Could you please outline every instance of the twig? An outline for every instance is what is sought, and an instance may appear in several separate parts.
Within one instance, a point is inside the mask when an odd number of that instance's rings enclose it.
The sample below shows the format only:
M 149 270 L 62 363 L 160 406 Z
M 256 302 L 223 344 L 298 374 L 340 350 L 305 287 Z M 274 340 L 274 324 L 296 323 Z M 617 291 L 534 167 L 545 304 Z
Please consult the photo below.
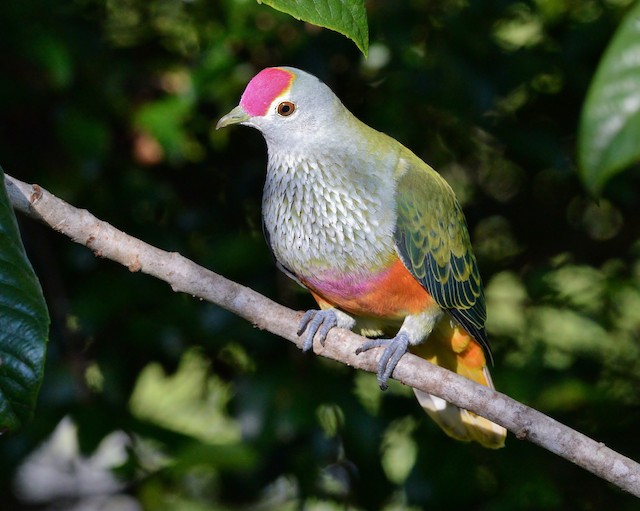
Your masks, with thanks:
M 98 219 L 86 210 L 80 210 L 59 199 L 37 185 L 30 185 L 5 175 L 7 191 L 14 208 L 29 216 L 37 219 L 76 242 L 89 247 L 96 255 L 118 262 L 135 272 L 140 271 L 167 282 L 174 291 L 186 293 L 218 305 L 260 327 L 295 343 L 300 349 L 302 343 L 296 332 L 301 315 L 251 290 L 202 267 L 177 253 L 165 252 L 131 236 Z M 600 443 L 509 397 L 410 354 L 402 358 L 392 376 L 404 384 L 438 396 L 460 407 L 473 411 L 505 427 L 518 438 L 528 440 L 570 461 L 640 498 L 640 465 Z M 332 329 L 324 346 L 314 345 L 314 353 L 372 373 L 376 371 L 378 350 L 355 355 L 356 348 L 364 341 L 360 336 L 346 330 Z

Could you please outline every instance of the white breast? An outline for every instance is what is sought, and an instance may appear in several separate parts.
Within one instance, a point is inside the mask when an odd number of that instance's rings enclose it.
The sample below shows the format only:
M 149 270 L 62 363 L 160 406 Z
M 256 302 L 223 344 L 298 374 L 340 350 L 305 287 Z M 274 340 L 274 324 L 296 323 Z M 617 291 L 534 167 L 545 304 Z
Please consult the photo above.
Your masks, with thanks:
M 270 151 L 268 169 L 263 198 L 263 213 L 265 226 L 273 252 L 277 260 L 286 268 L 301 277 L 311 276 L 324 271 L 351 273 L 381 265 L 394 249 L 393 233 L 395 226 L 394 191 L 391 179 L 387 183 L 383 178 L 359 175 L 345 166 L 329 159 L 323 158 L 323 164 L 292 156 L 276 157 Z

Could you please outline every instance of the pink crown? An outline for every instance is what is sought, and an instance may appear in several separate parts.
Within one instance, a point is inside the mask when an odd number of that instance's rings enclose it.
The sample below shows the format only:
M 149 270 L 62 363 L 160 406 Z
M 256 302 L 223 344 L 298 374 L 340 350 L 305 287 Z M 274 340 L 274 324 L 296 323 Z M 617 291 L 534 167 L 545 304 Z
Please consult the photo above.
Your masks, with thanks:
M 292 72 L 279 68 L 266 68 L 256 75 L 248 84 L 240 100 L 240 104 L 247 114 L 253 117 L 265 115 L 273 100 L 291 87 L 295 76 Z

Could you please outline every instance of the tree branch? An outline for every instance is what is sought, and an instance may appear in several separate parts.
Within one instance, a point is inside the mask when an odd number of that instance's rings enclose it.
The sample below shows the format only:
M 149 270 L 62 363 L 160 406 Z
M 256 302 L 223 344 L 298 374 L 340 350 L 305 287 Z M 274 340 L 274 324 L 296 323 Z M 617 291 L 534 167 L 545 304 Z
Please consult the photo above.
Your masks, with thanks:
M 98 219 L 86 210 L 77 209 L 49 193 L 37 185 L 30 185 L 5 175 L 7 191 L 14 208 L 31 217 L 37 219 L 76 242 L 90 248 L 97 256 L 107 258 L 126 266 L 132 272 L 140 271 L 167 282 L 174 291 L 187 293 L 215 304 L 249 321 L 259 328 L 269 331 L 292 342 L 300 349 L 303 341 L 296 334 L 301 314 L 278 304 L 259 294 L 200 266 L 177 253 L 165 252 L 131 236 Z M 404 384 L 438 396 L 458 406 L 472 411 L 505 427 L 519 438 L 528 440 L 570 461 L 640 498 L 640 465 L 600 443 L 509 397 L 430 363 L 408 353 L 401 359 L 392 376 Z M 377 372 L 377 356 L 381 350 L 373 350 L 356 356 L 355 350 L 363 341 L 362 337 L 346 330 L 331 329 L 324 347 L 316 343 L 313 350 L 317 354 L 369 372 Z

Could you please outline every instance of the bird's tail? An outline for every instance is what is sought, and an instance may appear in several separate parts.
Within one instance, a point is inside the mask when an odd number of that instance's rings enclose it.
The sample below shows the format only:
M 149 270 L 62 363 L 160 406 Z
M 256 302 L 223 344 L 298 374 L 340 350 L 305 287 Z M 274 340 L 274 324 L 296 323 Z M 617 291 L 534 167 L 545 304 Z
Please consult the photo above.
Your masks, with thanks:
M 481 346 L 462 329 L 447 318 L 443 318 L 438 324 L 427 341 L 410 349 L 413 353 L 429 361 L 483 385 L 494 388 L 486 363 L 486 359 Z M 461 441 L 476 441 L 485 447 L 496 449 L 504 446 L 506 429 L 472 412 L 457 407 L 438 397 L 419 390 L 414 391 L 420 404 L 427 413 L 449 436 Z

